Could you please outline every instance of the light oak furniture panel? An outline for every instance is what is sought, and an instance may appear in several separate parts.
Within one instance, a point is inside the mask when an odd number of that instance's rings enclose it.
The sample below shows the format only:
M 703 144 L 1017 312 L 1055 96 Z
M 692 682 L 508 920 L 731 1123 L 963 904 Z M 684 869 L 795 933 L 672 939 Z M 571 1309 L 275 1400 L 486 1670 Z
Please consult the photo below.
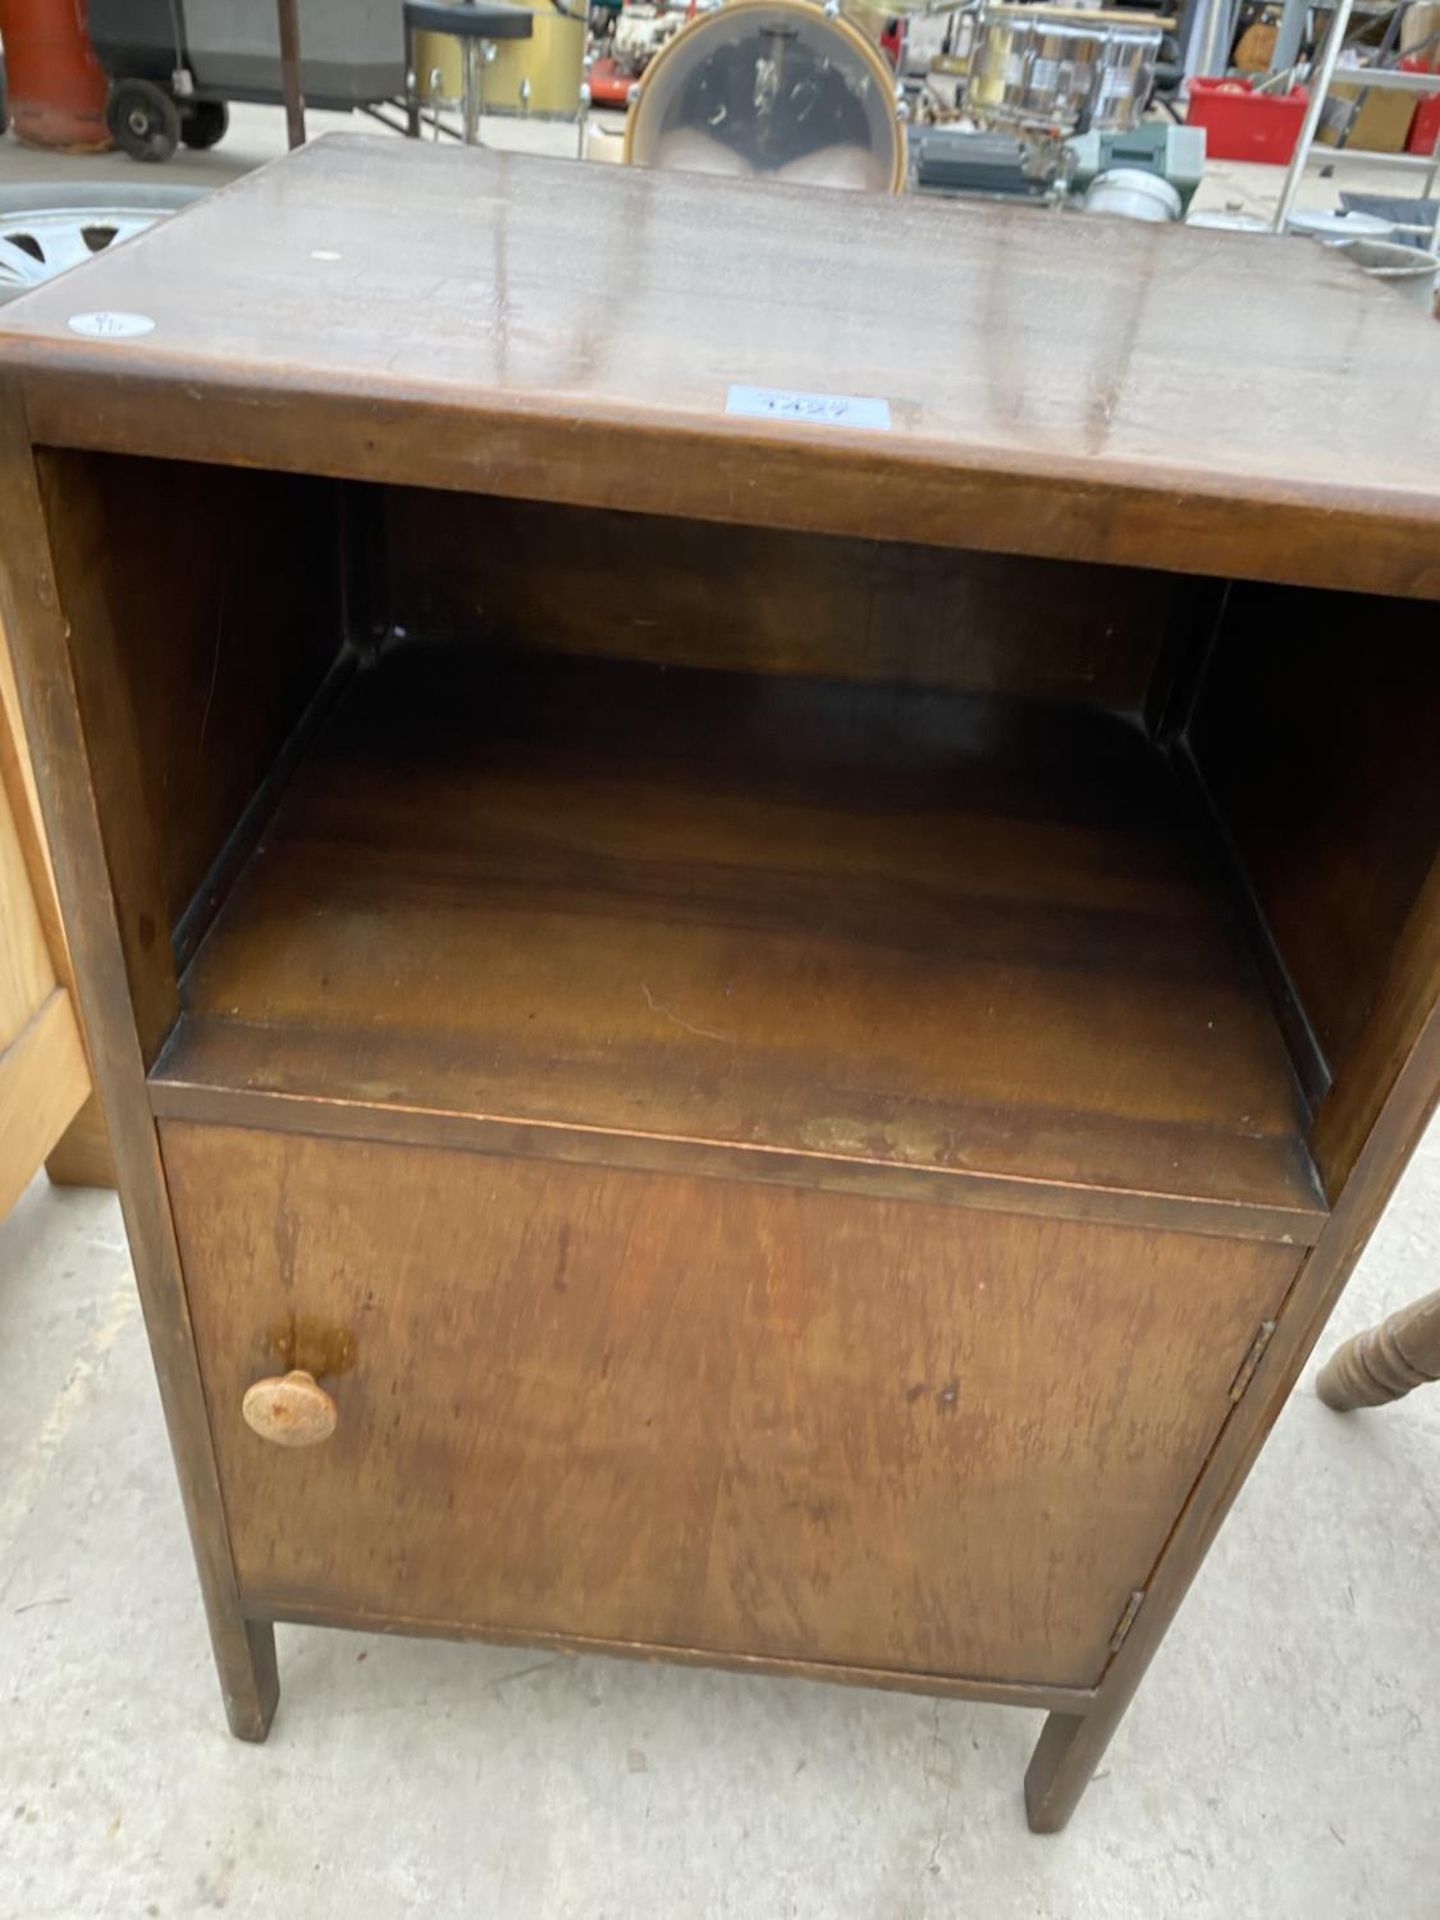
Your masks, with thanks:
M 80 1109 L 89 1093 L 89 1075 L 73 1004 L 56 977 L 32 895 L 13 816 L 4 797 L 0 795 L 0 901 L 4 908 L 0 929 L 0 1212 L 9 1208 Z
M 0 1217 L 11 1207 L 43 1161 L 55 1181 L 68 1184 L 113 1184 L 113 1175 L 71 987 L 68 959 L 8 646 L 0 625 Z
M 1044 1706 L 1050 1712 L 1025 1783 L 1031 1825 L 1052 1832 L 1072 1812 L 1375 1223 L 1440 1090 L 1440 656 L 1440 423 L 1432 390 L 1392 380 L 1430 332 L 1320 249 L 1299 249 L 1284 284 L 1256 275 L 1243 236 L 1045 221 L 1023 210 L 886 203 L 343 138 L 306 150 L 7 310 L 0 342 L 0 578 L 138 1277 L 231 1727 L 260 1740 L 275 1713 L 277 1618 L 589 1647 Z M 731 381 L 887 399 L 888 433 L 739 418 L 725 411 Z M 77 306 L 153 317 L 148 334 L 94 341 L 68 327 Z

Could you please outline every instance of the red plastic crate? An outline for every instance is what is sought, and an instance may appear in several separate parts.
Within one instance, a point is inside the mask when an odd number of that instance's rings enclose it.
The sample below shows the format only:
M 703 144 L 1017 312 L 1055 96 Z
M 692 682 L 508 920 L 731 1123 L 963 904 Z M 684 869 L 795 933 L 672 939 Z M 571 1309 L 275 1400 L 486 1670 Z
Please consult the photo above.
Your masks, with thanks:
M 1308 97 L 1308 89 L 1296 86 L 1283 94 L 1251 94 L 1249 80 L 1195 76 L 1190 79 L 1186 122 L 1206 128 L 1206 158 L 1288 164 L 1296 144 Z
M 1407 152 L 1429 156 L 1433 153 L 1440 138 L 1440 94 L 1423 97 L 1419 102 L 1407 141 Z M 1413 55 L 1403 57 L 1399 64 L 1403 70 L 1414 72 L 1434 72 L 1434 65 Z

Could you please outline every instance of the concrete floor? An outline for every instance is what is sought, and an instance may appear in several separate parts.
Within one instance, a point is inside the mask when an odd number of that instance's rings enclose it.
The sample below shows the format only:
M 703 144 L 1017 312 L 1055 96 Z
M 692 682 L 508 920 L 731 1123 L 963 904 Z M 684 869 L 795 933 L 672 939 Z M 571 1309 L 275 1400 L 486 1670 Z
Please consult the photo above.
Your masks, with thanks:
M 1018 1789 L 1038 1720 L 1025 1714 L 808 1685 L 479 1648 L 281 1629 L 282 1707 L 267 1747 L 247 1748 L 226 1736 L 116 1203 L 109 1195 L 55 1192 L 38 1182 L 0 1232 L 0 1920 L 304 1912 L 309 1920 L 429 1913 L 495 1920 L 911 1920 L 940 1915 L 989 1920 L 1165 1920 L 1181 1914 L 1286 1920 L 1433 1920 L 1440 1911 L 1440 1561 L 1440 1387 L 1384 1414 L 1340 1420 L 1318 1406 L 1308 1380 L 1286 1414 L 1070 1832 L 1050 1841 L 1027 1834 Z M 1435 1285 L 1440 1244 L 1440 1129 L 1419 1155 L 1324 1344 Z M 85 174 L 218 182 L 279 149 L 279 115 L 247 108 L 222 150 L 149 171 L 114 155 L 84 163 Z M 1261 209 L 1279 182 L 1274 169 L 1212 169 L 1206 201 Z M 0 179 L 80 176 L 77 167 L 0 142 Z M 1334 188 L 1314 179 L 1306 196 L 1323 204 Z
M 233 105 L 227 138 L 215 149 L 197 154 L 182 147 L 170 161 L 159 165 L 139 163 L 118 150 L 74 156 L 20 145 L 12 136 L 0 137 L 0 186 L 29 181 L 113 180 L 151 185 L 194 185 L 215 188 L 284 153 L 287 145 L 283 110 L 264 106 Z M 577 154 L 577 129 L 561 123 L 489 116 L 482 129 L 487 144 L 518 151 L 530 151 L 571 158 Z M 366 115 L 313 111 L 307 111 L 307 136 L 312 139 L 334 131 L 400 138 Z M 588 126 L 588 158 L 619 160 L 625 115 L 620 111 L 596 111 Z
M 1381 1413 L 1338 1419 L 1304 1385 L 1287 1411 L 1071 1829 L 1059 1839 L 1034 1839 L 1024 1826 L 1019 1784 L 1039 1720 L 1030 1714 L 837 1688 L 522 1652 L 281 1628 L 282 1705 L 268 1745 L 248 1748 L 226 1734 L 115 1199 L 39 1184 L 0 1228 L 0 1909 L 5 1920 L 303 1912 L 309 1920 L 381 1920 L 414 1913 L 502 1920 L 1121 1920 L 1200 1916 L 1244 1920 L 1431 1920 L 1440 1910 L 1440 1558 L 1440 1387 Z M 1440 1127 L 1421 1148 L 1323 1346 L 1434 1285 L 1440 1262 Z

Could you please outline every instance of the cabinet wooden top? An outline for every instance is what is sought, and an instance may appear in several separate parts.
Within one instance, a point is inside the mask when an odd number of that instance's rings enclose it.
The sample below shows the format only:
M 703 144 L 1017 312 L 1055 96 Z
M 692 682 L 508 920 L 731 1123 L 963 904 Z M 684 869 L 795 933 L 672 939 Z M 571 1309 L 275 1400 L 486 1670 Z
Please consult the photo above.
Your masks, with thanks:
M 18 375 L 36 442 L 269 466 L 664 512 L 1440 597 L 1440 329 L 1317 245 L 999 206 L 833 194 L 342 135 L 318 141 L 11 306 L 0 317 L 0 371 Z M 736 386 L 886 402 L 889 427 L 752 417 L 726 410 Z M 150 331 L 101 337 L 72 330 L 76 315 L 143 315 Z

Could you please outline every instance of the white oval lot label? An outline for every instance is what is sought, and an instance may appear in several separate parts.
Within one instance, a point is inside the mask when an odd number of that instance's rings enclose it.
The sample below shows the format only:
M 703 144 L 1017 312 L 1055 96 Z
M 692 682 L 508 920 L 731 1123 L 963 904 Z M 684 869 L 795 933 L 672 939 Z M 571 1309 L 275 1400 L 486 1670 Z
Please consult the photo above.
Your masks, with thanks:
M 68 322 L 69 329 L 79 335 L 98 338 L 122 339 L 139 337 L 153 332 L 156 322 L 151 318 L 142 314 L 105 310 L 72 315 Z

